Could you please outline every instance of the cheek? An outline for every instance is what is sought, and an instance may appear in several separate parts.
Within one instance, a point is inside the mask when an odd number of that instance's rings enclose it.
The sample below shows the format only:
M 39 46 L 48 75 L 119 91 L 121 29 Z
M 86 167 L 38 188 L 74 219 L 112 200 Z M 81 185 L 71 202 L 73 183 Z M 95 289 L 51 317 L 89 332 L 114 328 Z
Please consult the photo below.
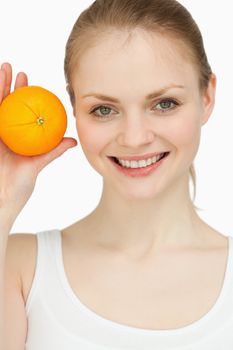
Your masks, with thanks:
M 108 136 L 108 134 L 100 124 L 97 128 L 97 125 L 92 121 L 84 121 L 80 116 L 76 118 L 76 125 L 78 136 L 84 152 L 85 152 L 86 156 L 93 154 L 97 154 L 101 152 L 108 142 L 107 134 Z
M 167 136 L 169 141 L 178 149 L 185 148 L 186 152 L 188 149 L 196 151 L 199 145 L 200 139 L 200 133 L 201 129 L 199 120 L 198 116 L 194 115 L 188 115 L 190 116 L 185 115 L 187 116 L 179 116 L 174 122 L 169 125 L 166 132 L 168 136 Z

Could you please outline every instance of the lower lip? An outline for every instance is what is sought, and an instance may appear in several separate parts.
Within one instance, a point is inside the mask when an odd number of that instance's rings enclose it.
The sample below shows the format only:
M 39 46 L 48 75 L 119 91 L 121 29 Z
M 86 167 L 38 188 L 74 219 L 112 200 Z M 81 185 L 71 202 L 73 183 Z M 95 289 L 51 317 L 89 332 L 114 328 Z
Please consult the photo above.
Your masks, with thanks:
M 163 158 L 159 161 L 146 167 L 142 168 L 128 168 L 121 166 L 115 162 L 111 157 L 110 160 L 116 168 L 117 170 L 126 175 L 130 177 L 144 177 L 149 175 L 159 167 L 162 165 L 162 164 L 166 159 L 170 153 L 168 155 Z

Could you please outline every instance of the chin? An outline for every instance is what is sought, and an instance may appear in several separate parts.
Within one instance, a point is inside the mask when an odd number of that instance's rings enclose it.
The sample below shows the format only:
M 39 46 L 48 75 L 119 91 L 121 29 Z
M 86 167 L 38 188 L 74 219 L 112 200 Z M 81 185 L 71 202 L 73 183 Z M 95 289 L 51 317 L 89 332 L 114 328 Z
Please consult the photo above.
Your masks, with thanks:
M 140 186 L 136 185 L 132 186 L 132 185 L 128 187 L 126 186 L 123 188 L 116 188 L 116 190 L 120 195 L 121 197 L 126 199 L 127 200 L 134 200 L 132 201 L 139 200 L 146 200 L 153 200 L 157 198 L 159 195 L 160 197 L 162 192 L 161 186 L 157 186 L 157 188 L 156 189 L 156 185 L 151 185 L 146 188 L 145 183 L 143 186 L 143 184 Z

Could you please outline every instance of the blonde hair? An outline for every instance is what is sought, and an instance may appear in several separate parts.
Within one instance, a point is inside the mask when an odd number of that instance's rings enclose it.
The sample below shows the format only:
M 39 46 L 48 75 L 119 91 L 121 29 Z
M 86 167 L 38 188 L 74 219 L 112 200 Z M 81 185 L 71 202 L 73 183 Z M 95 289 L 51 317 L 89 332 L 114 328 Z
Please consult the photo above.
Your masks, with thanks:
M 199 73 L 199 83 L 200 91 L 204 92 L 208 85 L 212 72 L 211 68 L 208 62 L 201 33 L 196 23 L 187 9 L 175 0 L 96 0 L 87 8 L 81 13 L 74 25 L 68 39 L 66 46 L 64 65 L 64 69 L 67 88 L 73 109 L 75 105 L 75 98 L 72 86 L 72 73 L 78 65 L 80 57 L 85 50 L 95 45 L 105 34 L 115 30 L 125 30 L 132 31 L 137 28 L 145 30 L 152 33 L 158 33 L 174 40 L 185 48 L 184 52 L 196 67 Z M 192 164 L 189 170 L 194 190 L 193 202 L 195 201 L 196 193 L 196 174 L 194 164 Z M 200 209 L 193 205 L 198 210 Z

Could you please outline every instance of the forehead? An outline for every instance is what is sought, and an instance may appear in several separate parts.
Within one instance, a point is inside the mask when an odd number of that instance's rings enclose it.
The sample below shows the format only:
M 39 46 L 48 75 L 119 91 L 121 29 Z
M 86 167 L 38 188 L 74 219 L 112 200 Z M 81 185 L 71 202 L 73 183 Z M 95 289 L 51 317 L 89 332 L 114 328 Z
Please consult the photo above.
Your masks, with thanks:
M 124 31 L 116 31 L 102 35 L 101 39 L 83 53 L 78 63 L 78 69 L 73 74 L 73 87 L 81 90 L 96 89 L 101 88 L 103 91 L 105 87 L 108 91 L 112 85 L 114 93 L 114 86 L 118 86 L 122 84 L 122 88 L 127 88 L 126 84 L 128 84 L 128 88 L 135 87 L 139 85 L 148 89 L 148 84 L 159 87 L 164 86 L 170 83 L 175 83 L 188 86 L 197 83 L 197 73 L 196 68 L 187 54 L 188 51 L 186 46 L 177 40 L 166 37 L 159 34 L 150 33 L 140 30 L 136 30 L 132 33 L 128 33 Z

